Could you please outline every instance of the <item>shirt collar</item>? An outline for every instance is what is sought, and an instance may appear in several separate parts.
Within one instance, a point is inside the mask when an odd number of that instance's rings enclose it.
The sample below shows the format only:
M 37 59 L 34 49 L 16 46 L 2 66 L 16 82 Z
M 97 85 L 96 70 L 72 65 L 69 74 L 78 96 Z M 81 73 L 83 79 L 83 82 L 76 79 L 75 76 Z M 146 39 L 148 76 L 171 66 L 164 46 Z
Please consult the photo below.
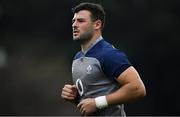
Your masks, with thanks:
M 85 55 L 92 47 L 93 47 L 100 41 L 104 38 L 101 36 L 98 38 L 97 38 L 95 42 L 91 43 L 89 47 L 84 51 L 81 52 Z

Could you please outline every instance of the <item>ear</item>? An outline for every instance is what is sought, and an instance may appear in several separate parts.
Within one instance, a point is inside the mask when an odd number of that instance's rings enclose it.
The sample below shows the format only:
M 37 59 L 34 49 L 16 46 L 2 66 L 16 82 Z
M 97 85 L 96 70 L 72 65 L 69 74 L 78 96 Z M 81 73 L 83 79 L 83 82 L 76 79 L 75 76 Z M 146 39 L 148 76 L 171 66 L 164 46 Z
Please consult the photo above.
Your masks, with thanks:
M 98 20 L 94 22 L 94 29 L 97 29 L 95 30 L 100 29 L 101 29 L 102 25 L 102 24 L 101 20 Z

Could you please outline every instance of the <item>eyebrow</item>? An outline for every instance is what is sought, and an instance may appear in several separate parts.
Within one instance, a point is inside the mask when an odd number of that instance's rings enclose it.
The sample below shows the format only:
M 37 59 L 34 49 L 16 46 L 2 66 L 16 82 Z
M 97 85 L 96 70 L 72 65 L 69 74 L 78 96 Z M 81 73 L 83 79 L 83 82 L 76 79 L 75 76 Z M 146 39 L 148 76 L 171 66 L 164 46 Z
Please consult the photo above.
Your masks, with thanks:
M 72 22 L 74 22 L 76 20 L 81 21 L 85 21 L 87 19 L 83 18 L 78 18 L 74 19 L 73 17 Z

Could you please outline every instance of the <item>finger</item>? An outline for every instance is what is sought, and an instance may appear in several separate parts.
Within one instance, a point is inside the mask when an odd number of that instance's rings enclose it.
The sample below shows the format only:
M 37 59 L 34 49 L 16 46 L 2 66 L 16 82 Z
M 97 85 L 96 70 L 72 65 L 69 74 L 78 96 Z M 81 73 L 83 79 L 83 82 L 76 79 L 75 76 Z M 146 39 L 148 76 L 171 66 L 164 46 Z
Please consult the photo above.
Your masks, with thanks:
M 84 109 L 81 105 L 80 110 L 80 111 L 84 116 Z
M 77 89 L 76 85 L 72 85 L 72 89 L 73 88 Z
M 70 85 L 69 84 L 65 85 L 66 87 L 73 90 L 73 89 L 77 89 L 76 85 Z
M 77 89 L 76 85 L 72 85 L 71 89 L 74 91 L 77 91 Z
M 65 95 L 62 95 L 61 97 L 66 100 L 74 100 L 75 98 L 74 97 L 70 97 Z
M 77 105 L 79 106 L 77 106 L 82 115 L 84 115 L 85 110 L 84 105 L 84 101 L 82 101 Z
M 81 106 L 80 110 L 79 110 L 82 115 L 86 114 L 85 113 L 85 109 Z
M 70 88 L 74 85 L 66 84 L 65 87 Z
M 88 115 L 85 110 L 83 114 L 85 116 L 87 116 Z
M 68 92 L 63 91 L 62 94 L 63 95 L 65 95 L 69 97 L 74 97 L 75 98 L 77 96 L 73 94 Z
M 72 90 L 74 86 L 72 85 L 67 84 L 67 85 L 64 86 L 64 89 L 68 90 Z
M 69 92 L 62 92 L 61 97 L 65 99 L 72 99 L 70 100 L 75 99 L 76 96 L 73 95 L 68 93 Z
M 68 92 L 72 94 L 76 94 L 75 93 L 71 88 L 65 86 L 62 90 L 64 92 Z
M 79 108 L 80 109 L 82 105 L 82 100 L 77 106 L 77 108 Z
M 82 111 L 82 115 L 84 115 L 85 117 L 86 113 L 84 109 Z
M 69 97 L 76 97 L 76 95 L 66 91 L 62 91 L 61 95 L 63 95 Z

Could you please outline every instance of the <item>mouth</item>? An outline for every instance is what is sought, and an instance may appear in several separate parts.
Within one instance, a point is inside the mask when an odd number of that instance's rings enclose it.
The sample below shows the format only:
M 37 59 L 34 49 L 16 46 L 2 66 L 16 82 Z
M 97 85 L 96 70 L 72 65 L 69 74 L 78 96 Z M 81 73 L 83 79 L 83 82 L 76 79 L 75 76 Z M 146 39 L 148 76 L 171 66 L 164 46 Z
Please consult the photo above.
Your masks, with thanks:
M 74 30 L 73 33 L 75 35 L 76 35 L 80 32 L 78 30 Z

